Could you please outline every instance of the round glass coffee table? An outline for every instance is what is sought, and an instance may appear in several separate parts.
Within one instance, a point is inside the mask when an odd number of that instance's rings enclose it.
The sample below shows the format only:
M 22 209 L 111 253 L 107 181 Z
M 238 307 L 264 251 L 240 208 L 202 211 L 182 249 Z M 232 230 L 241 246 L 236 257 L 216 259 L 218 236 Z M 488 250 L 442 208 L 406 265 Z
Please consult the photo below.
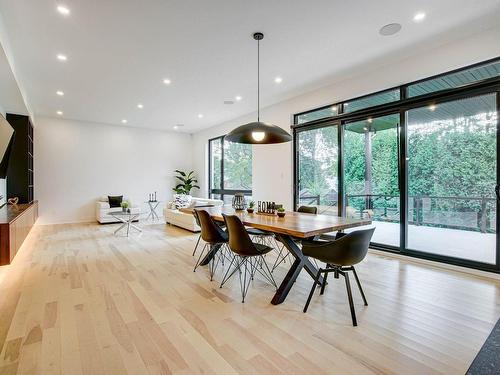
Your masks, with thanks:
M 112 211 L 107 214 L 114 217 L 114 218 L 123 224 L 115 230 L 114 233 L 115 234 L 126 227 L 126 235 L 128 238 L 131 227 L 132 228 L 142 233 L 142 229 L 132 223 L 138 219 L 142 212 L 136 212 L 130 213 L 132 212 L 118 211 Z

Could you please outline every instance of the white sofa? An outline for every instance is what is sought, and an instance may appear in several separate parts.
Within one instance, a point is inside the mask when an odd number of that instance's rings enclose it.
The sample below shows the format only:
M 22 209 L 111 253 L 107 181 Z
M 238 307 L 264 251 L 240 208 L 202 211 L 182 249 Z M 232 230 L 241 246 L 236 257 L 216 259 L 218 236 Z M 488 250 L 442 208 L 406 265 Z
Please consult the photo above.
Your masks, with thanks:
M 179 211 L 175 206 L 173 202 L 169 202 L 164 209 L 164 216 L 167 224 L 174 225 L 188 230 L 194 232 L 200 231 L 200 227 L 197 225 L 193 215 Z M 191 203 L 190 207 L 197 207 L 209 205 L 216 206 L 222 206 L 224 201 L 215 199 L 197 198 L 193 197 Z
M 108 223 L 114 223 L 119 222 L 113 216 L 109 215 L 109 212 L 122 210 L 122 207 L 117 207 L 111 208 L 109 204 L 107 196 L 102 196 L 97 200 L 96 205 L 96 219 L 99 223 L 103 224 Z M 130 208 L 132 213 L 140 213 L 140 207 L 131 204 Z M 130 202 L 130 200 L 125 197 L 122 199 Z

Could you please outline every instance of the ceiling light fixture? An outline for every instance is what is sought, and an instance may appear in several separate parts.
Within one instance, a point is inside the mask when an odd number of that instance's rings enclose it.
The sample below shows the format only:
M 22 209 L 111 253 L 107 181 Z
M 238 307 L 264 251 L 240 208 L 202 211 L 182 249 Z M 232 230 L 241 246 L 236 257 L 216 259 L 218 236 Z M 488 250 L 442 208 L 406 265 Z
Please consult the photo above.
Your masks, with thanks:
M 139 103 L 138 105 L 137 103 L 137 108 L 142 109 L 144 108 L 143 104 Z
M 182 127 L 184 127 L 184 124 L 177 124 L 173 126 L 174 131 L 175 130 L 178 130 Z
M 414 15 L 413 20 L 415 22 L 420 22 L 424 20 L 426 16 L 427 15 L 423 12 L 419 12 Z
M 166 77 L 163 81 L 163 82 L 165 85 L 169 85 L 171 84 L 171 80 L 167 78 Z
M 236 102 L 237 101 L 241 101 L 242 99 L 242 97 L 238 95 L 238 96 L 235 97 Z
M 60 115 L 60 116 L 64 114 L 62 113 L 64 112 L 60 111 L 55 112 L 58 114 L 56 115 Z
M 225 136 L 225 140 L 232 142 L 250 144 L 270 144 L 288 142 L 292 139 L 291 135 L 283 129 L 275 125 L 267 124 L 260 121 L 260 42 L 264 37 L 263 33 L 258 32 L 253 34 L 253 39 L 257 40 L 257 122 L 253 122 L 242 125 L 233 130 Z M 277 82 L 277 77 L 274 81 L 278 83 L 281 82 L 281 77 L 279 82 Z
M 437 107 L 435 104 L 431 104 L 430 106 L 429 104 L 429 110 L 431 111 L 435 111 Z
M 368 118 L 367 121 L 368 123 L 372 123 L 373 121 L 373 119 L 372 118 Z
M 63 54 L 58 54 L 57 57 L 58 60 L 63 61 L 67 61 L 67 56 Z
M 56 91 L 56 94 L 59 96 L 64 96 L 65 95 L 63 91 Z
M 200 113 L 200 115 L 199 113 L 197 117 L 200 119 L 204 117 L 204 115 Z
M 379 33 L 380 35 L 385 36 L 389 36 L 393 35 L 397 33 L 402 29 L 402 25 L 398 23 L 392 23 L 390 24 L 384 25 L 384 26 L 380 28 Z
M 283 80 L 282 78 L 278 76 L 278 78 L 277 76 L 274 80 L 274 82 L 278 84 L 282 82 Z
M 121 121 L 124 125 L 125 124 L 128 122 L 126 119 L 122 119 Z
M 65 15 L 69 15 L 70 13 L 70 12 L 69 8 L 63 5 L 59 5 L 58 7 L 57 5 L 57 11 L 62 14 Z

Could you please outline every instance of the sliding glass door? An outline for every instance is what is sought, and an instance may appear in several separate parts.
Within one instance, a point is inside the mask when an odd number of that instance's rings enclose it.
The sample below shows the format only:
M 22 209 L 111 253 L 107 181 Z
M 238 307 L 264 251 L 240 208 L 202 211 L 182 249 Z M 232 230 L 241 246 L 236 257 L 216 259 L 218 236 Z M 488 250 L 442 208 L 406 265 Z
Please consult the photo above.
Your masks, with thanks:
M 304 131 L 297 134 L 296 147 L 297 152 L 296 169 L 298 180 L 296 195 L 297 208 L 302 205 L 317 206 L 320 214 L 338 215 L 338 194 L 339 190 L 338 181 L 338 126 L 334 125 Z
M 406 112 L 407 124 L 408 221 L 407 242 L 408 249 L 445 257 L 450 257 L 485 263 L 496 264 L 496 209 L 495 186 L 497 182 L 497 99 L 496 92 L 413 109 Z
M 376 243 L 400 248 L 400 203 L 398 150 L 400 115 L 399 113 L 378 117 L 370 117 L 357 121 L 344 123 L 343 166 L 343 176 L 345 189 L 344 202 L 346 216 L 354 218 L 371 218 L 376 228 L 372 241 Z

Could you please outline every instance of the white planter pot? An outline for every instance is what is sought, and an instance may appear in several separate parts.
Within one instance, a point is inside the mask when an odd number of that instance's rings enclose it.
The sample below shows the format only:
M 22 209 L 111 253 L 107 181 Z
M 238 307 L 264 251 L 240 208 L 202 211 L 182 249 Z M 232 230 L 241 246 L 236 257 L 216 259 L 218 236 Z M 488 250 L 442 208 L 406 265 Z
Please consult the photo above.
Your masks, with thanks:
M 174 194 L 173 199 L 174 197 L 174 203 L 177 209 L 187 207 L 190 205 L 192 198 L 192 196 L 184 194 Z

